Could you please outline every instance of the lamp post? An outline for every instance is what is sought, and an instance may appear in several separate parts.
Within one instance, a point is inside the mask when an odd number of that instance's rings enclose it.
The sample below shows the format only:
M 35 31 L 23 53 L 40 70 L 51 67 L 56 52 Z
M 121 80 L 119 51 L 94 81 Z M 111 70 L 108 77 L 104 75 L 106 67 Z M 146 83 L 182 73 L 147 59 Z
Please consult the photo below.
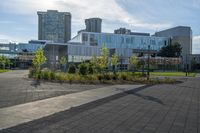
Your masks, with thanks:
M 149 73 L 150 69 L 149 71 L 150 63 L 150 45 L 148 45 L 148 64 L 147 68 L 148 66 L 147 75 L 147 80 L 151 79 L 150 78 L 150 71 Z
M 123 68 L 122 70 L 123 61 L 123 57 L 121 53 L 120 61 L 121 67 L 120 68 L 122 73 Z

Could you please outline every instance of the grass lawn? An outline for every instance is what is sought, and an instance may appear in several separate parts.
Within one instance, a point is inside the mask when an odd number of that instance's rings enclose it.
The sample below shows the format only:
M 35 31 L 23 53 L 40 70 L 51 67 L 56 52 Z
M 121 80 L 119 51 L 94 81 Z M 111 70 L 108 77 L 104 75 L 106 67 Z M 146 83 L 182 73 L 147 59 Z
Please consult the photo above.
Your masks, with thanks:
M 8 72 L 10 70 L 0 69 L 0 73 Z
M 187 74 L 184 72 L 151 72 L 150 74 L 153 76 L 184 76 Z M 196 75 L 196 73 L 192 72 L 191 74 L 190 72 L 188 76 L 195 77 Z

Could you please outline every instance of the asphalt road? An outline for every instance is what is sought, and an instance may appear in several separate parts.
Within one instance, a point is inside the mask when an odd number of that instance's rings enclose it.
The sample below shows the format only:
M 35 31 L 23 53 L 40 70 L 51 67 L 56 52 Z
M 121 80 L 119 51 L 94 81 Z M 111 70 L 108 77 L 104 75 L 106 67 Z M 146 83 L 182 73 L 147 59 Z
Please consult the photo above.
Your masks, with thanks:
M 21 104 L 34 101 L 48 98 L 67 94 L 72 93 L 84 91 L 86 90 L 99 88 L 104 86 L 106 85 L 85 85 L 71 84 L 73 85 L 67 84 L 61 84 L 57 83 L 43 82 L 39 83 L 33 80 L 27 78 L 28 72 L 27 70 L 16 70 L 10 72 L 4 73 L 0 73 L 0 108 L 5 107 Z
M 3 133 L 72 133 L 139 133 L 137 132 L 146 133 L 196 133 L 200 132 L 200 78 L 188 78 L 183 83 L 171 85 L 156 85 L 147 87 L 140 90 L 113 96 L 75 108 L 62 112 L 37 120 L 14 127 L 1 131 Z

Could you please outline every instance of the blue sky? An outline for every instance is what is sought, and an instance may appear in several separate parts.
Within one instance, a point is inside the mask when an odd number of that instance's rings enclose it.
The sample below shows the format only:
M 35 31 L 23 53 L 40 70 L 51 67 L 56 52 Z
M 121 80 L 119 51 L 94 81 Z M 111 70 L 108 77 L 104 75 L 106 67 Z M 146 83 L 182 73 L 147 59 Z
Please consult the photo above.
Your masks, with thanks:
M 91 17 L 99 17 L 103 19 L 103 32 L 113 32 L 114 29 L 121 27 L 125 27 L 130 29 L 133 31 L 144 32 L 148 32 L 152 34 L 156 31 L 158 31 L 172 27 L 181 25 L 186 26 L 191 26 L 193 33 L 193 53 L 200 53 L 200 19 L 199 15 L 200 11 L 200 0 L 33 0 L 2 0 L 0 6 L 0 39 L 6 39 L 18 41 L 22 42 L 26 42 L 31 39 L 37 39 L 37 21 L 37 11 L 44 11 L 48 9 L 52 9 L 62 11 L 71 12 L 72 16 L 72 36 L 76 35 L 77 31 L 85 27 L 84 23 L 84 19 Z

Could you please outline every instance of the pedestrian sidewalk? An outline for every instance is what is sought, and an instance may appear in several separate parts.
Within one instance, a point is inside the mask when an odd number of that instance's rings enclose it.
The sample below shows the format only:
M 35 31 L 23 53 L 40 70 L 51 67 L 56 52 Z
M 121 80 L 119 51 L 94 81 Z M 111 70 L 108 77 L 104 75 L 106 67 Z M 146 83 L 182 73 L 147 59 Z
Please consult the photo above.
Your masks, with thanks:
M 41 118 L 63 111 L 70 109 L 70 108 L 79 106 L 88 103 L 101 99 L 117 94 L 134 89 L 144 86 L 145 85 L 112 85 L 114 86 L 110 86 L 91 90 L 89 90 L 77 93 L 69 94 L 52 98 L 37 101 L 23 104 L 10 107 L 2 108 L 0 108 L 0 130 L 15 126 L 24 123 L 32 121 Z
M 200 73 L 197 73 L 196 77 L 200 77 Z

